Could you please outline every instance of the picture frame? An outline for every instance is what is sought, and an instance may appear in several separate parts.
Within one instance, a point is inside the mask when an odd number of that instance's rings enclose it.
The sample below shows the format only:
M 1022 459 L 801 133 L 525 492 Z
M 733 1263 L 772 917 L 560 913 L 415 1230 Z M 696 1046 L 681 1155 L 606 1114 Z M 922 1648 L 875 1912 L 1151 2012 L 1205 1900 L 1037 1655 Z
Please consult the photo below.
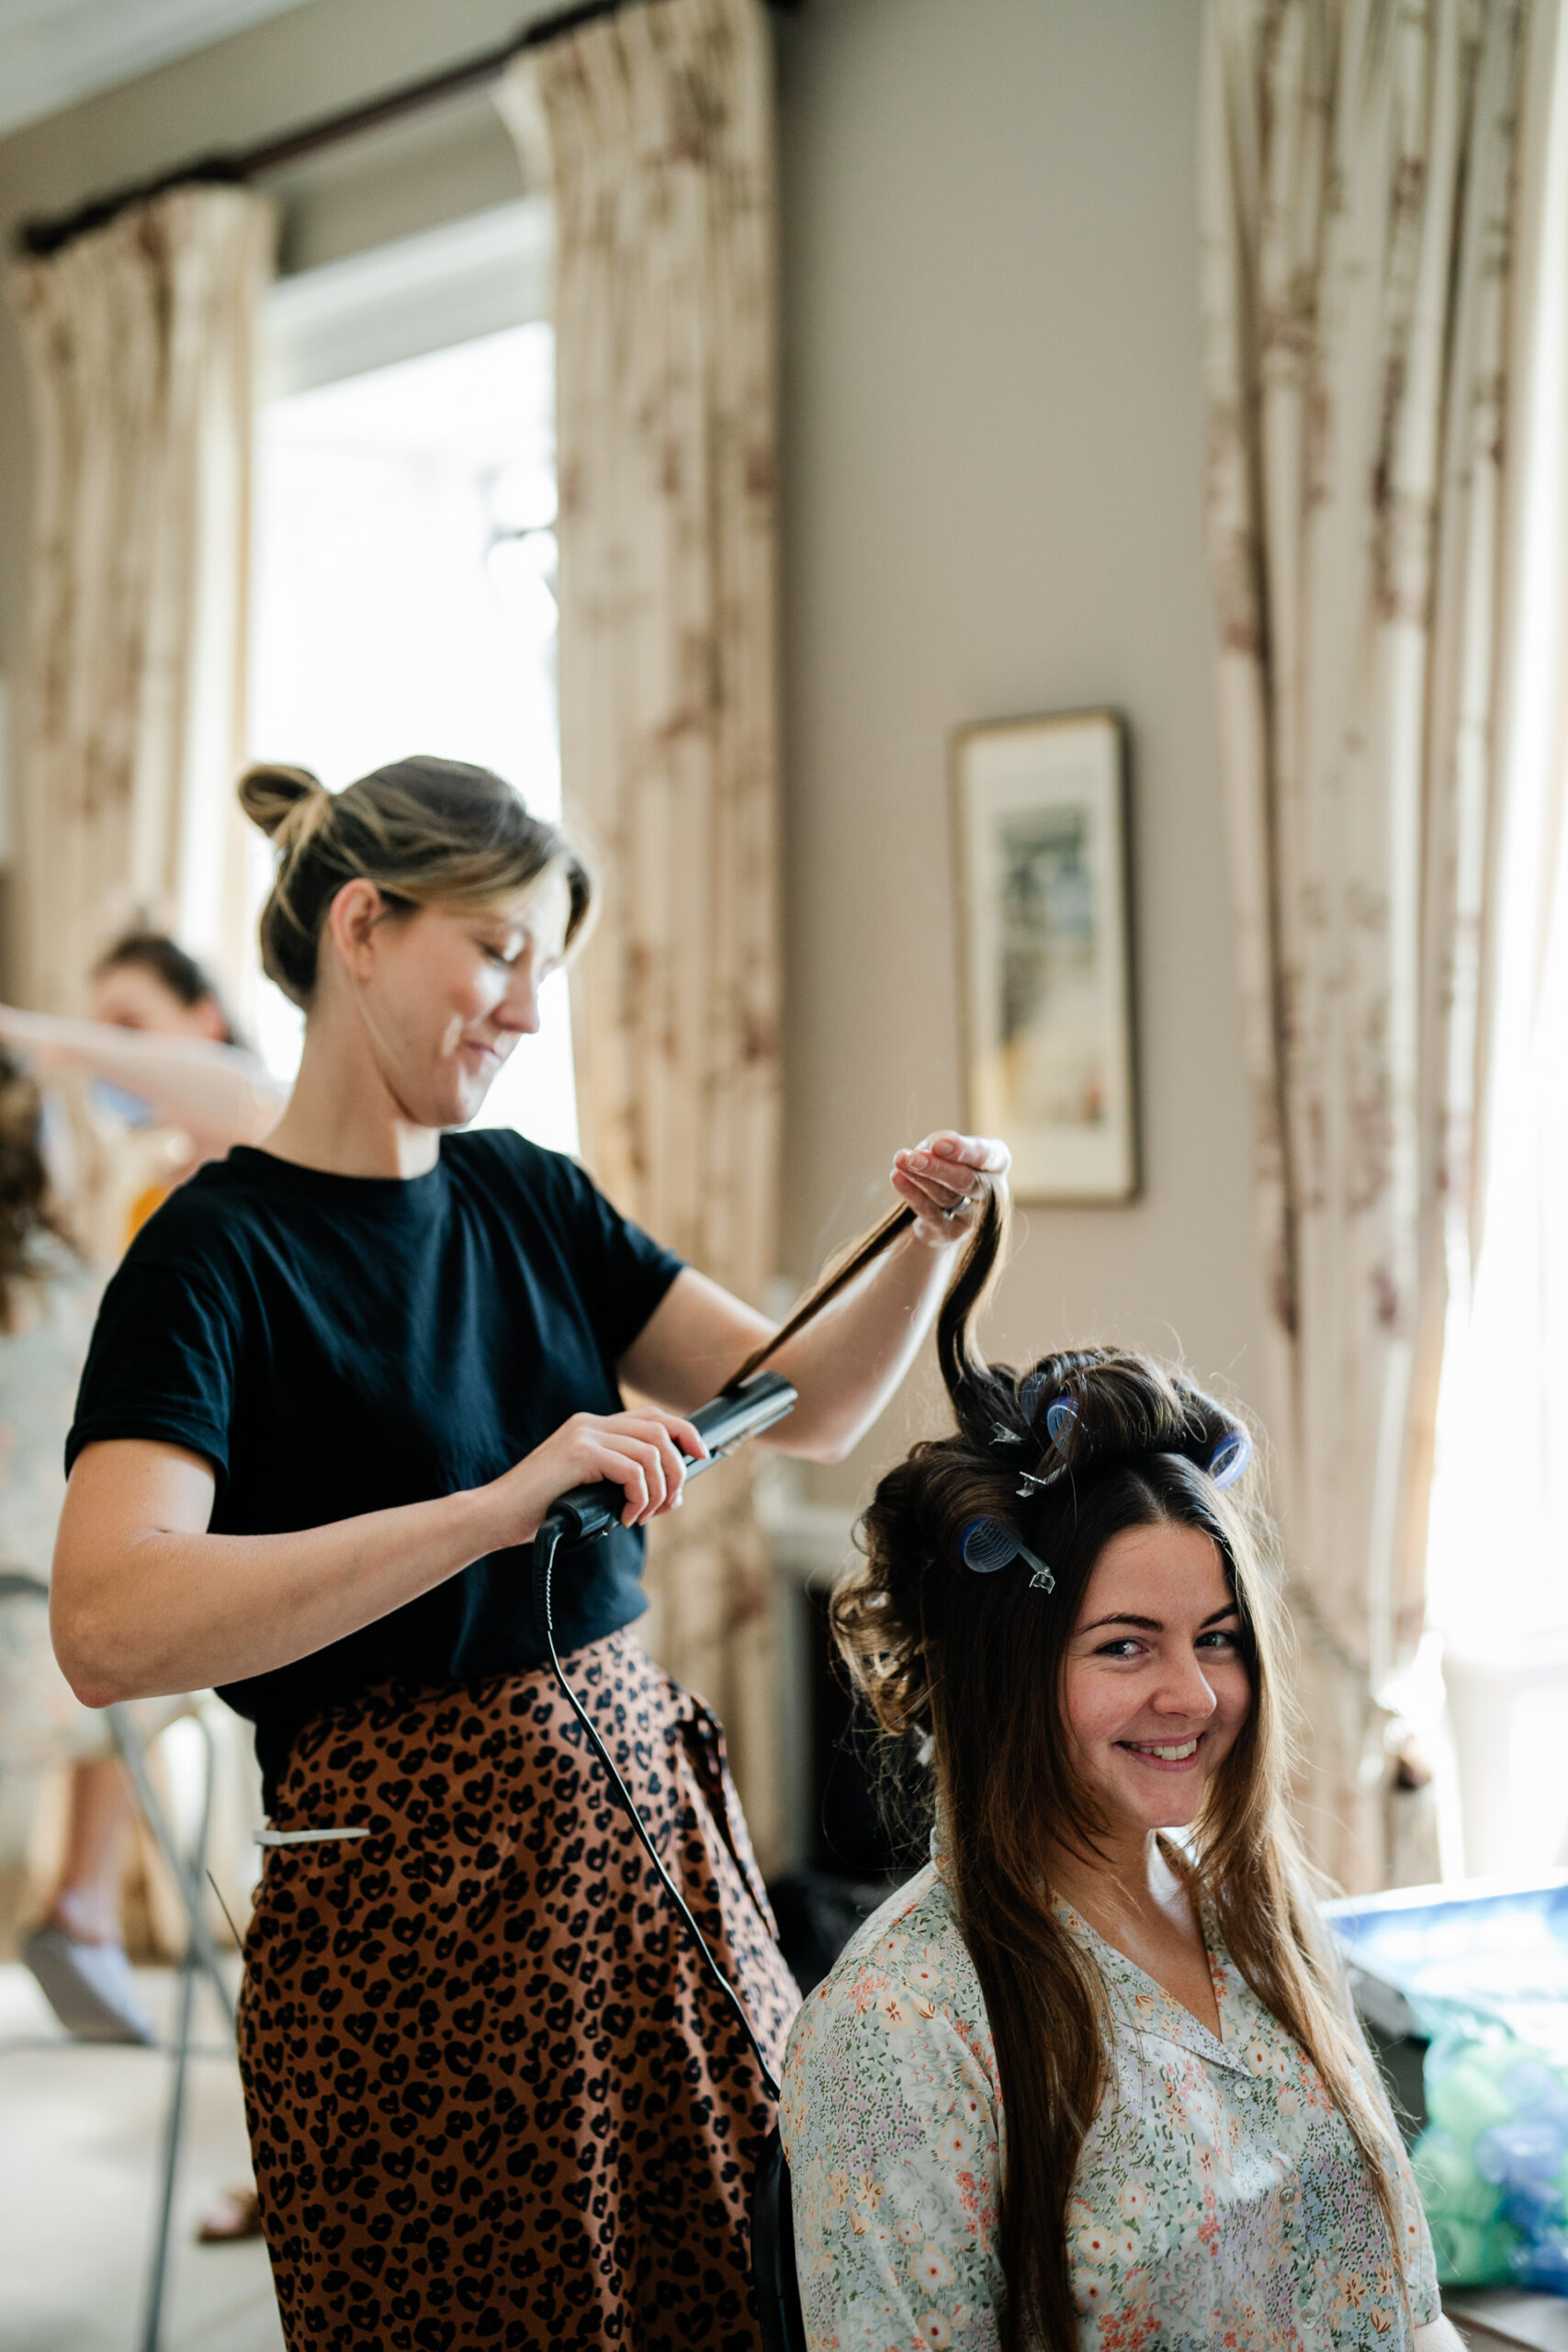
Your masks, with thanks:
M 1000 1136 L 1012 1148 L 1014 1196 L 1041 1204 L 1116 1204 L 1134 1199 L 1140 1183 L 1132 972 L 1126 727 L 1115 710 L 1091 710 L 964 727 L 953 739 L 953 786 L 962 1028 L 967 1123 L 972 1131 Z

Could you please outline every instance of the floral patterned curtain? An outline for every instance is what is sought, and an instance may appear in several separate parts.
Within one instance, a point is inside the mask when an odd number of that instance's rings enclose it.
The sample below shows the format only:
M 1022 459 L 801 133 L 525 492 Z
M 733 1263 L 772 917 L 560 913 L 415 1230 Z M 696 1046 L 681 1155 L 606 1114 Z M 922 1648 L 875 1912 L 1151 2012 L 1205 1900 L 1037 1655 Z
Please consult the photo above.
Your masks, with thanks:
M 28 355 L 35 424 L 29 629 L 19 739 L 21 977 L 28 1001 L 46 1010 L 71 1010 L 93 959 L 135 917 L 168 926 L 233 984 L 243 961 L 243 849 L 231 788 L 242 754 L 254 318 L 271 260 L 274 214 L 266 202 L 235 188 L 187 187 L 130 209 L 49 258 L 22 263 L 9 288 Z
M 1491 889 L 1512 254 L 1518 112 L 1531 0 L 1208 0 L 1201 163 L 1210 445 L 1208 513 L 1218 628 L 1223 755 L 1231 820 L 1274 1364 L 1276 1475 L 1310 1729 L 1301 1770 L 1301 1807 L 1317 1858 L 1350 1887 L 1376 1886 L 1387 1875 L 1391 1784 L 1378 1693 L 1420 1630 L 1433 1424 L 1451 1250 L 1463 1250 L 1470 1216 L 1483 1027 L 1478 1015 Z
M 528 169 L 542 114 L 555 199 L 561 731 L 566 814 L 601 857 L 604 887 L 600 930 L 574 973 L 574 1047 L 585 1154 L 609 1194 L 660 1238 L 743 1297 L 760 1304 L 774 1265 L 778 1183 L 779 996 L 774 604 L 774 197 L 770 35 L 760 0 L 648 0 L 537 51 L 514 68 L 502 99 Z M 759 1851 L 768 1857 L 777 1819 L 770 1577 L 743 1472 L 733 1466 L 694 1486 L 678 1521 L 660 1526 L 650 1564 L 651 1646 L 721 1713 Z

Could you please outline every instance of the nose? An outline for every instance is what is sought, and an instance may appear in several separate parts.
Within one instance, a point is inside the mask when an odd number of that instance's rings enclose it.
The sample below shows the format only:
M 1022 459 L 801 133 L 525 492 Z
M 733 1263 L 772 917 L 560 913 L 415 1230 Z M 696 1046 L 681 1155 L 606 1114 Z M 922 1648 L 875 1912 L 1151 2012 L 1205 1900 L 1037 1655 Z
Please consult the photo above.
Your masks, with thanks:
M 498 1025 L 508 1032 L 529 1035 L 537 1034 L 540 1024 L 537 985 L 532 969 L 524 965 L 518 965 L 505 994 L 495 1009 L 493 1016 Z
M 1218 1701 L 1196 1655 L 1188 1649 L 1164 1658 L 1157 1687 L 1149 1702 L 1156 1713 L 1190 1723 L 1206 1720 L 1214 1713 Z

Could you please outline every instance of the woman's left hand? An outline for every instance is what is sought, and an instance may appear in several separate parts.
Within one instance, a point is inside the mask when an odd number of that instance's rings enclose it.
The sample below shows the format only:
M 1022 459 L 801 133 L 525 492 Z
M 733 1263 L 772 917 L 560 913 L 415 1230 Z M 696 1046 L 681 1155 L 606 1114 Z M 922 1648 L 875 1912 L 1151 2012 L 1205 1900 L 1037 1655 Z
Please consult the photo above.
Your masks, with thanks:
M 1005 1184 L 1011 1156 L 1006 1144 L 995 1138 L 965 1136 L 952 1131 L 938 1131 L 918 1146 L 897 1152 L 891 1174 L 892 1186 L 902 1202 L 917 1213 L 913 1232 L 930 1247 L 944 1248 L 965 1237 L 972 1227 L 989 1185 Z

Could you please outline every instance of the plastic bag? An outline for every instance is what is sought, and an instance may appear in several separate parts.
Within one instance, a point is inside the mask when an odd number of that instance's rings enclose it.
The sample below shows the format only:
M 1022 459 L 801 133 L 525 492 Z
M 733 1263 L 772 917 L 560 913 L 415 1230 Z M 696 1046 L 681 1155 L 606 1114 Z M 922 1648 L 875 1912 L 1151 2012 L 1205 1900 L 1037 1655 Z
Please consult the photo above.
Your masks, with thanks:
M 1568 2295 L 1568 1880 L 1528 1889 L 1406 1892 L 1384 1901 L 1332 1906 L 1333 1925 L 1357 1964 L 1399 1988 L 1430 2043 L 1423 2067 L 1427 2121 L 1412 2157 L 1445 2287 L 1512 2286 Z

